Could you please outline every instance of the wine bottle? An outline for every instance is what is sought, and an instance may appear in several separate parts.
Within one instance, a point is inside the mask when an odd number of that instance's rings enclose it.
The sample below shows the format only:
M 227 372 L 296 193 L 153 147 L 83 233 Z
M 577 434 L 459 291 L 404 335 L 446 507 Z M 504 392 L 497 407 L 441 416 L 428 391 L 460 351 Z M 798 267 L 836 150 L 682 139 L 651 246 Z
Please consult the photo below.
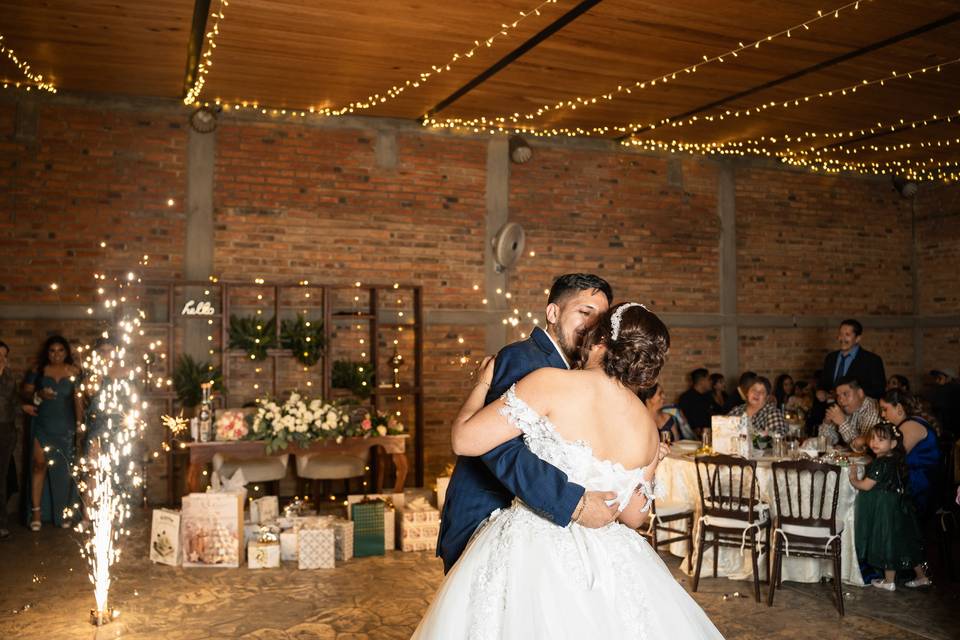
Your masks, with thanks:
M 200 442 L 209 442 L 213 440 L 213 407 L 211 397 L 211 391 L 212 383 L 201 383 L 202 398 L 198 417 Z

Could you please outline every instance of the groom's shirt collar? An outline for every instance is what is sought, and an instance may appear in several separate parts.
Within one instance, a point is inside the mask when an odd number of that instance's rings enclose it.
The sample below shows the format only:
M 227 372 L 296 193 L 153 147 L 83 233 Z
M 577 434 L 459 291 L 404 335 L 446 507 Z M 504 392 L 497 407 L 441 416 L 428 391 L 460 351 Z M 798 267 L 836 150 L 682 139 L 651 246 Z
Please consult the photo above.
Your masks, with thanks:
M 567 369 L 571 368 L 570 364 L 566 356 L 563 351 L 553 337 L 548 331 L 541 329 L 546 335 L 550 340 L 556 350 L 562 359 Z

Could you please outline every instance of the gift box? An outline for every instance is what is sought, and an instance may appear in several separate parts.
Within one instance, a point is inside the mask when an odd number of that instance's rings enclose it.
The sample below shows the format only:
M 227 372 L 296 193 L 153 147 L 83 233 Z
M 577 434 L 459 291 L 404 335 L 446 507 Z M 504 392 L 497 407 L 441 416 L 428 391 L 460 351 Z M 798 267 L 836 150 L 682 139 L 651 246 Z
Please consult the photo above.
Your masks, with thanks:
M 262 524 L 276 520 L 279 516 L 279 504 L 277 496 L 265 496 L 258 499 L 252 500 L 250 504 L 250 520 L 255 523 Z
M 256 540 L 251 540 L 247 546 L 247 556 L 248 568 L 252 569 L 271 568 L 277 568 L 280 566 L 281 554 L 281 547 L 278 541 L 263 542 Z
M 259 534 L 260 526 L 259 524 L 251 522 L 244 522 L 243 527 L 244 534 L 243 543 L 244 548 L 246 548 L 250 541 L 257 539 Z
M 296 561 L 298 558 L 298 532 L 292 531 L 282 531 L 279 536 L 280 540 L 280 559 L 283 561 Z
M 243 493 L 209 493 L 191 493 L 183 497 L 181 514 L 180 543 L 184 567 L 239 567 L 243 546 Z
M 333 527 L 335 534 L 335 549 L 336 559 L 343 561 L 350 560 L 354 554 L 354 532 L 355 522 L 344 519 L 338 519 L 333 523 Z
M 149 557 L 152 562 L 176 566 L 180 565 L 180 523 L 181 517 L 178 511 L 163 509 L 154 509 L 152 516 Z
M 439 533 L 440 516 L 439 511 L 422 498 L 417 498 L 405 506 L 400 522 L 401 551 L 421 551 L 435 548 L 437 537 Z
M 298 569 L 331 568 L 335 568 L 335 534 L 333 528 L 303 528 L 297 533 L 298 541 Z
M 353 503 L 350 507 L 350 515 L 354 525 L 354 557 L 363 557 L 385 554 L 385 521 L 384 517 L 385 503 L 380 498 Z
M 352 514 L 351 509 L 353 504 L 363 501 L 364 499 L 375 500 L 382 500 L 384 503 L 384 546 L 385 550 L 396 550 L 398 512 L 404 508 L 405 502 L 405 497 L 403 493 L 393 493 L 391 494 L 380 494 L 350 495 L 347 497 L 348 509 L 348 515 L 352 520 Z

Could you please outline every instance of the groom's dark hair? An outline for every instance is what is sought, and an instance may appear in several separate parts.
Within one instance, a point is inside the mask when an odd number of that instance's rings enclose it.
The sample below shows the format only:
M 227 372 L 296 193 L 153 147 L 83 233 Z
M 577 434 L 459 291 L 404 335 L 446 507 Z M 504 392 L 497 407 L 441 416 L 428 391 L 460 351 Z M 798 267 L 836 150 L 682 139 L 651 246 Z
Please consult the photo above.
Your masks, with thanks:
M 613 293 L 610 284 L 604 279 L 592 274 L 578 273 L 561 275 L 554 282 L 549 293 L 547 304 L 557 303 L 568 295 L 577 292 L 587 290 L 594 292 L 601 291 L 605 296 L 609 305 L 613 303 Z

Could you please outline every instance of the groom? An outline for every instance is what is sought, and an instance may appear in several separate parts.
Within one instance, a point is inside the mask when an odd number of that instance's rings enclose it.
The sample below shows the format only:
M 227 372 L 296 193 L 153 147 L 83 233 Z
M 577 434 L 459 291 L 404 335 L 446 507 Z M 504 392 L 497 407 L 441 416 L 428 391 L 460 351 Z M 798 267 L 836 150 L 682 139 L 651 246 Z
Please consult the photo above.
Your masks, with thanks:
M 495 510 L 509 506 L 515 496 L 541 516 L 559 526 L 565 526 L 573 520 L 586 527 L 595 528 L 604 526 L 615 519 L 617 506 L 608 507 L 605 501 L 615 497 L 614 493 L 585 491 L 582 486 L 569 482 L 565 473 L 538 457 L 526 447 L 520 436 L 479 457 L 459 457 L 446 493 L 436 554 L 443 559 L 445 573 L 449 572 L 464 550 L 477 527 Z M 546 310 L 547 330 L 535 327 L 529 339 L 508 345 L 496 357 L 492 381 L 485 400 L 486 405 L 497 399 L 513 384 L 535 370 L 544 367 L 569 368 L 576 364 L 581 338 L 610 306 L 613 296 L 611 286 L 597 275 L 575 273 L 558 277 L 550 290 Z

